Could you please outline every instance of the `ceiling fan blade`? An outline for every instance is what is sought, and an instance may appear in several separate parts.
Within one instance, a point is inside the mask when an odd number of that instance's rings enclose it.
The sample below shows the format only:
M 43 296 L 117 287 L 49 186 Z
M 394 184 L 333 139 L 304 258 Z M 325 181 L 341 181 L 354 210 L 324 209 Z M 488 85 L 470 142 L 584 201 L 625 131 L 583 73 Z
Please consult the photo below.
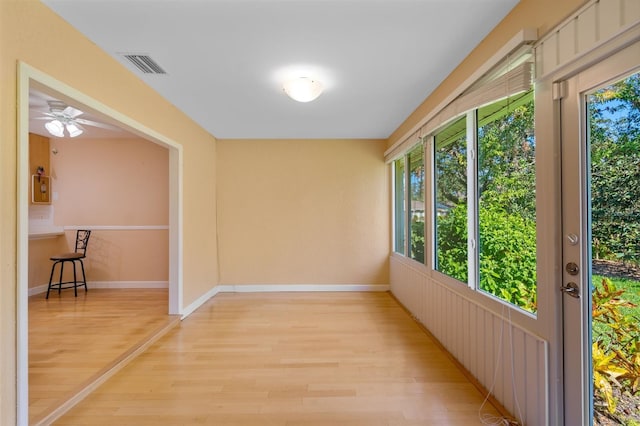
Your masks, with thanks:
M 77 109 L 70 106 L 67 106 L 62 112 L 62 114 L 71 118 L 74 118 L 84 113 L 82 111 Z
M 84 119 L 76 118 L 74 121 L 77 123 L 83 124 L 85 125 L 97 127 L 110 130 L 118 130 L 120 129 L 116 127 L 111 125 Z
M 32 118 L 39 119 L 47 119 L 45 120 L 59 119 L 60 117 L 60 115 L 49 112 L 38 112 L 43 115 L 40 117 L 34 117 Z

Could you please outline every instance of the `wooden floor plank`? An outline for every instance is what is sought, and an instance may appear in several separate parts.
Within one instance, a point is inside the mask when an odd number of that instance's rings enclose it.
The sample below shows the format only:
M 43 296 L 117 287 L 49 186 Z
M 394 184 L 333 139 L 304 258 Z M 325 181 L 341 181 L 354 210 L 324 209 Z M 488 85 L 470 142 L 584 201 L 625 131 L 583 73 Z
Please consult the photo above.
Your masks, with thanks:
M 176 318 L 168 315 L 168 291 L 164 289 L 92 289 L 87 292 L 79 291 L 77 299 L 70 291 L 64 291 L 59 295 L 55 291 L 47 301 L 42 293 L 29 297 L 29 414 L 30 424 L 37 424 L 88 386 L 97 378 L 116 366 L 133 350 L 160 330 L 175 322 Z
M 388 293 L 221 293 L 204 305 L 61 418 L 54 424 L 61 425 L 254 425 L 292 426 L 297 425 L 384 426 L 439 425 L 482 425 L 477 413 L 484 397 L 440 348 Z M 498 416 L 497 411 L 489 404 L 485 411 Z

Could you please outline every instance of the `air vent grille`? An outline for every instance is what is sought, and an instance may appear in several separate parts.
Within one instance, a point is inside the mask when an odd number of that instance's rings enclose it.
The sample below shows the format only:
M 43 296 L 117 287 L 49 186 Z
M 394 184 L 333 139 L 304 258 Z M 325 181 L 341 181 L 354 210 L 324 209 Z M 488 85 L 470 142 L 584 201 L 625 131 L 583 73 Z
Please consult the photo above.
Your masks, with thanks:
M 153 59 L 150 56 L 142 54 L 132 54 L 126 53 L 120 55 L 128 60 L 128 61 L 144 74 L 167 74 L 165 70 Z

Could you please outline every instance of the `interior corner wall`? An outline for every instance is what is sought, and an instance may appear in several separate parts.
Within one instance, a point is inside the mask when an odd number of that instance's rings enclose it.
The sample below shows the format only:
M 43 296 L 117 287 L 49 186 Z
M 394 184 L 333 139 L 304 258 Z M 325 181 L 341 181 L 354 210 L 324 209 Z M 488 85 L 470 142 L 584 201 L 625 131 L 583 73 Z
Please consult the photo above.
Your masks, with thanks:
M 221 284 L 231 285 L 254 284 L 330 284 L 389 285 L 388 255 L 390 246 L 388 177 L 383 158 L 386 142 L 382 140 L 219 140 L 218 145 L 219 166 L 218 173 L 220 260 Z
M 182 208 L 183 294 L 183 306 L 187 306 L 217 285 L 218 275 L 216 240 L 216 190 L 215 179 L 216 155 L 215 138 L 209 134 L 150 88 L 135 75 L 101 50 L 39 1 L 29 0 L 2 0 L 0 4 L 0 119 L 0 212 L 0 332 L 0 424 L 16 424 L 16 370 L 17 224 L 17 156 L 18 150 L 17 105 L 18 62 L 23 62 L 101 103 L 182 146 L 183 176 Z

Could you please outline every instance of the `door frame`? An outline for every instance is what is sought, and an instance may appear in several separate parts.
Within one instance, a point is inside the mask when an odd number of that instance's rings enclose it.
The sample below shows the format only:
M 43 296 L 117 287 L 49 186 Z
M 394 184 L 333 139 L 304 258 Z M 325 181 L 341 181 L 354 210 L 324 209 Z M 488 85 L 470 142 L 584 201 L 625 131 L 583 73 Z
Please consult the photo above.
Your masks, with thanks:
M 17 102 L 18 106 L 17 165 L 17 244 L 16 339 L 16 374 L 17 424 L 25 425 L 29 423 L 28 356 L 28 221 L 29 198 L 28 194 L 29 176 L 29 89 L 34 88 L 58 95 L 62 98 L 73 100 L 75 104 L 95 111 L 117 122 L 118 126 L 144 139 L 169 149 L 169 284 L 168 313 L 173 315 L 182 314 L 183 308 L 183 147 L 178 143 L 158 133 L 127 116 L 25 63 L 18 62 L 18 85 Z
M 564 418 L 565 424 L 591 424 L 593 413 L 593 390 L 591 374 L 591 237 L 590 200 L 588 179 L 589 175 L 588 129 L 586 96 L 596 90 L 619 80 L 640 70 L 640 41 L 638 41 L 557 83 L 561 97 L 561 154 L 562 186 L 561 190 L 562 206 L 562 286 L 574 281 L 580 289 L 580 298 L 576 299 L 565 293 L 561 296 L 563 335 L 562 341 Z M 565 267 L 568 262 L 576 262 L 580 269 L 577 275 L 571 275 Z M 569 237 L 573 234 L 579 237 L 577 243 Z

